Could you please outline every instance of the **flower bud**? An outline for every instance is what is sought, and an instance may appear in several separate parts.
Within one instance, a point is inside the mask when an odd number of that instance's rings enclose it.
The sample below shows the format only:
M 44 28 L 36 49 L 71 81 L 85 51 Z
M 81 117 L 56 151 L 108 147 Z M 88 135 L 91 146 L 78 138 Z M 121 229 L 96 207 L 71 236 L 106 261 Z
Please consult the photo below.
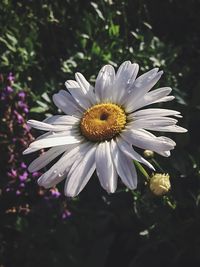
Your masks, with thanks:
M 153 158 L 154 156 L 154 152 L 150 150 L 145 150 L 143 153 L 145 158 Z
M 156 173 L 157 174 L 153 174 L 153 175 L 150 179 L 150 183 L 149 185 L 150 189 L 153 193 L 154 194 L 158 196 L 161 196 L 167 193 L 170 189 L 171 188 L 170 177 L 168 174 L 164 174 Z

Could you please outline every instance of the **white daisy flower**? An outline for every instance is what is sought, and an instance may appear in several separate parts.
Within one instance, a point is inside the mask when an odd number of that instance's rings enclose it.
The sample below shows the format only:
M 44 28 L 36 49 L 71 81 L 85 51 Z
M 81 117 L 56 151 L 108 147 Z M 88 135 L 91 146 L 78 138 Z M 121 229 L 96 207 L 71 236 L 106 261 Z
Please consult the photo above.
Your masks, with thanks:
M 35 140 L 23 153 L 26 154 L 45 148 L 50 148 L 30 164 L 29 171 L 34 172 L 40 170 L 60 155 L 61 156 L 55 164 L 39 178 L 38 184 L 46 188 L 51 188 L 66 178 L 65 187 L 64 191 L 66 196 L 74 197 L 80 193 L 96 170 L 101 186 L 109 193 L 115 192 L 117 185 L 118 175 L 128 188 L 133 189 L 137 188 L 137 175 L 133 160 L 137 161 L 144 164 L 154 170 L 154 168 L 151 164 L 135 151 L 133 147 L 150 150 L 167 157 L 170 155 L 170 150 L 174 149 L 175 142 L 169 138 L 162 136 L 158 137 L 148 131 L 179 132 L 186 132 L 187 130 L 176 125 L 177 119 L 168 116 L 181 117 L 179 112 L 174 110 L 157 108 L 150 108 L 140 109 L 152 104 L 172 100 L 175 98 L 169 95 L 172 89 L 168 87 L 164 87 L 150 91 L 160 78 L 163 72 L 155 68 L 136 78 L 139 68 L 138 64 L 133 64 L 128 60 L 121 65 L 116 73 L 114 69 L 111 65 L 106 65 L 100 70 L 94 87 L 87 81 L 81 73 L 76 73 L 75 76 L 76 81 L 70 80 L 66 81 L 67 90 L 61 90 L 53 96 L 53 100 L 56 106 L 67 115 L 59 115 L 50 117 L 41 122 L 34 120 L 28 120 L 30 126 L 47 132 Z

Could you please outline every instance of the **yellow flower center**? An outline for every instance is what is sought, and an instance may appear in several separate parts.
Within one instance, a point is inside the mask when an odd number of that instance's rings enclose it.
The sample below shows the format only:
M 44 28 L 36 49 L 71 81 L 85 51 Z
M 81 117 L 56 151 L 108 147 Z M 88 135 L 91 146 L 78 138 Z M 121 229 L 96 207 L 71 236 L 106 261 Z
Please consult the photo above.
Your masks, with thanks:
M 108 103 L 104 103 L 102 104 L 98 104 L 93 106 L 86 111 L 82 117 L 80 126 L 82 134 L 88 139 L 91 141 L 100 141 L 109 140 L 111 139 L 118 134 L 124 129 L 126 122 L 126 115 L 123 109 L 117 105 L 116 104 Z

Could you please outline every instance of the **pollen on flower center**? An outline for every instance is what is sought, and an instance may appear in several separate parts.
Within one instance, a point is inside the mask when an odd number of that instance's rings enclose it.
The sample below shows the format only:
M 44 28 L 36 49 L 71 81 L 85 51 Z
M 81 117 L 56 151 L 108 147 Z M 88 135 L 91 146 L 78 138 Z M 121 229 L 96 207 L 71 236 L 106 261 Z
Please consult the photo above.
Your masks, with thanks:
M 81 120 L 80 129 L 81 127 L 81 133 L 88 139 L 92 141 L 98 141 L 109 140 L 111 139 L 122 131 L 125 126 L 126 122 L 126 115 L 123 109 L 117 105 L 116 104 L 108 103 L 101 103 L 103 104 L 98 104 L 93 106 L 86 111 L 83 116 Z

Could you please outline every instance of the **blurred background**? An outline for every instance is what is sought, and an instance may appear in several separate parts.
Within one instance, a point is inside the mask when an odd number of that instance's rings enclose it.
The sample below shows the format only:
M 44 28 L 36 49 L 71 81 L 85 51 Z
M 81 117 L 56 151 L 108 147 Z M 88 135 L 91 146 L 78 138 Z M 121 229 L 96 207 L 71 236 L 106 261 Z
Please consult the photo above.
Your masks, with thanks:
M 199 168 L 200 158 L 200 78 L 200 0 L 156 0 L 152 1 L 144 0 L 101 0 L 97 1 L 75 0 L 1 0 L 0 5 L 0 267 L 44 267 L 86 267 L 132 267 L 155 266 L 153 267 L 200 266 L 200 172 Z M 150 159 L 160 173 L 170 173 L 171 189 L 166 195 L 158 197 L 151 192 L 145 180 L 145 171 L 138 172 L 139 183 L 138 190 L 130 191 L 120 184 L 116 193 L 111 195 L 102 190 L 95 175 L 81 194 L 73 199 L 67 199 L 63 194 L 63 182 L 56 188 L 45 190 L 37 185 L 38 172 L 29 175 L 27 165 L 38 155 L 22 156 L 22 152 L 34 138 L 42 133 L 27 128 L 26 121 L 31 118 L 42 120 L 50 114 L 59 114 L 51 100 L 52 94 L 63 88 L 66 79 L 73 79 L 76 71 L 83 73 L 87 79 L 93 82 L 100 68 L 105 64 L 112 64 L 115 68 L 126 59 L 140 63 L 140 74 L 156 66 L 165 71 L 159 86 L 171 86 L 176 99 L 170 103 L 159 106 L 179 110 L 184 115 L 179 124 L 189 130 L 187 134 L 169 134 L 178 144 L 169 159 L 156 155 Z

